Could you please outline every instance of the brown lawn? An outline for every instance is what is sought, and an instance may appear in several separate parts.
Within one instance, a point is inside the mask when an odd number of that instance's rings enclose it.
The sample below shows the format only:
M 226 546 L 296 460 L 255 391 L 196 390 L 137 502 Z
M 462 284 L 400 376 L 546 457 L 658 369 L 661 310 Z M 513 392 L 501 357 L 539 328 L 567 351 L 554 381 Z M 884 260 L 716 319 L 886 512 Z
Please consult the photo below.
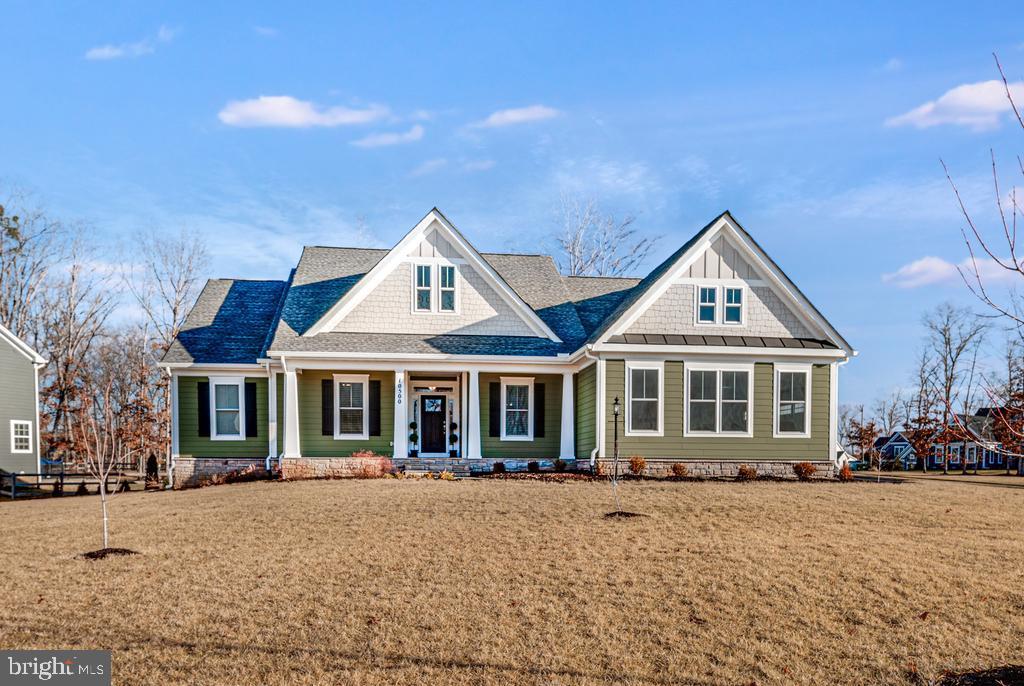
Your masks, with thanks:
M 957 484 L 626 483 L 622 488 L 627 508 L 651 515 L 645 518 L 605 520 L 610 500 L 607 483 L 382 480 L 244 484 L 173 493 L 129 493 L 112 504 L 112 545 L 137 549 L 143 555 L 84 562 L 75 554 L 98 547 L 99 501 L 91 497 L 0 504 L 0 539 L 6 583 L 0 610 L 0 648 L 99 647 L 113 649 L 115 683 L 277 684 L 302 683 L 421 684 L 425 683 L 828 684 L 924 683 L 910 674 L 914 668 L 927 680 L 947 669 L 986 668 L 1024 660 L 1024 491 Z

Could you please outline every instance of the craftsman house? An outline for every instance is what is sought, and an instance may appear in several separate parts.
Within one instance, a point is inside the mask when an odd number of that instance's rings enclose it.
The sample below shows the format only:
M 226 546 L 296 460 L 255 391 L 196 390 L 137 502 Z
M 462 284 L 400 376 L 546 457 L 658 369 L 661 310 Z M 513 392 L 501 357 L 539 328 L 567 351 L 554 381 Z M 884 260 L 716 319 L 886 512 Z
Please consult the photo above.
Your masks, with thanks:
M 731 474 L 744 462 L 766 472 L 790 474 L 793 461 L 814 461 L 827 473 L 835 463 L 838 367 L 855 354 L 853 349 L 728 212 L 714 219 L 644 278 L 562 277 L 550 255 L 481 253 L 435 208 L 391 249 L 307 247 L 286 281 L 209 280 L 162 363 L 171 373 L 173 400 L 172 474 L 178 486 L 209 473 L 254 464 L 294 477 L 351 473 L 367 451 L 393 457 L 395 466 L 458 472 L 490 471 L 496 461 L 511 469 L 561 459 L 571 467 L 586 468 L 611 459 L 617 442 L 620 455 L 643 455 L 654 472 L 685 461 L 696 474 Z

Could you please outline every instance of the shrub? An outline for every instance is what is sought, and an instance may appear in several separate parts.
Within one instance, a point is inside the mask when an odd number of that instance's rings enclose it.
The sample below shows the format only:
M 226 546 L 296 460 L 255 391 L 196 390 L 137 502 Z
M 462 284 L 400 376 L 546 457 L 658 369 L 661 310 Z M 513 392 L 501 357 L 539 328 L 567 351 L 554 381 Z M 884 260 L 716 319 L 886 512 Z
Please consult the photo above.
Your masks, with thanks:
M 553 467 L 556 472 L 564 472 L 567 467 L 567 461 L 560 459 L 562 458 L 558 458 L 553 461 Z
M 744 464 L 738 468 L 736 479 L 738 481 L 754 481 L 757 477 L 757 468 Z
M 444 470 L 439 474 L 438 478 L 442 480 L 449 481 L 454 481 L 457 479 L 452 471 Z
M 492 466 L 492 473 L 499 474 L 506 472 L 506 465 L 502 462 L 495 462 Z
M 629 468 L 633 475 L 642 475 L 646 467 L 646 461 L 641 455 L 634 455 L 629 457 Z
M 673 477 L 679 478 L 683 478 L 688 476 L 689 472 L 688 468 L 685 464 L 681 463 L 674 463 L 671 467 L 671 473 Z
M 816 473 L 816 469 L 814 465 L 809 462 L 804 461 L 792 465 L 792 468 L 795 474 L 800 481 L 810 481 Z
M 89 495 L 89 490 L 83 480 L 78 486 L 76 490 L 76 495 Z
M 854 478 L 853 470 L 851 468 L 848 463 L 844 463 L 837 474 L 839 481 L 844 482 L 852 482 Z
M 527 466 L 527 470 L 531 473 L 538 473 L 540 470 L 540 466 L 538 461 L 530 461 Z
M 354 458 L 367 458 L 376 457 L 376 453 L 368 449 L 354 451 L 350 456 Z
M 600 461 L 596 461 L 593 470 L 594 475 L 600 477 L 605 475 L 605 470 L 604 465 Z

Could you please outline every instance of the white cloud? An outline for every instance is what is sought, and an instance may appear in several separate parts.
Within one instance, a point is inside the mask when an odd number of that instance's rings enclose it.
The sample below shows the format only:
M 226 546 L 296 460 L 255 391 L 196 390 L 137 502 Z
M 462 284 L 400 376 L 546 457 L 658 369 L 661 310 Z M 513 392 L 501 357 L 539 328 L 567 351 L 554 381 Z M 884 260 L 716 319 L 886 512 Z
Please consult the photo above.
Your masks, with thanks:
M 469 161 L 463 164 L 464 171 L 474 172 L 485 171 L 492 169 L 496 164 L 495 160 L 485 159 L 487 160 Z
M 253 99 L 229 102 L 218 114 L 220 121 L 229 126 L 246 127 L 287 127 L 291 128 L 330 127 L 370 123 L 388 116 L 390 112 L 388 108 L 380 105 L 371 105 L 362 109 L 357 109 L 340 106 L 324 108 L 308 101 L 300 100 L 290 96 L 260 96 Z
M 973 279 L 974 268 L 970 258 L 966 258 L 957 265 L 936 256 L 926 256 L 902 266 L 895 272 L 882 275 L 882 281 L 906 289 L 935 285 L 957 283 L 962 281 L 958 266 L 969 279 Z M 990 258 L 978 258 L 975 263 L 982 281 L 987 285 L 999 283 L 1009 283 L 1015 280 L 1016 273 L 1005 270 Z
M 996 80 L 961 85 L 949 90 L 937 99 L 926 103 L 903 114 L 886 120 L 885 125 L 891 127 L 908 125 L 923 129 L 938 125 L 949 124 L 964 126 L 976 131 L 991 130 L 1000 126 L 1004 114 L 1011 110 L 1003 82 Z M 1011 93 L 1017 103 L 1024 103 L 1024 80 L 1009 84 Z
M 899 58 L 893 57 L 888 60 L 882 67 L 883 71 L 891 72 L 898 71 L 902 69 L 904 65 L 903 61 Z
M 472 125 L 477 128 L 495 128 L 550 119 L 562 115 L 559 110 L 539 104 L 525 107 L 500 110 L 492 113 L 485 119 Z
M 352 144 L 358 147 L 368 148 L 397 145 L 418 141 L 424 136 L 424 128 L 420 125 L 416 123 L 408 132 L 399 132 L 377 133 L 368 135 L 363 138 L 353 141 Z
M 588 195 L 598 195 L 633 196 L 639 198 L 655 197 L 659 195 L 662 189 L 661 181 L 657 176 L 644 162 L 622 162 L 592 157 L 580 160 L 570 159 L 563 160 L 554 173 L 554 186 L 564 191 Z
M 134 58 L 154 53 L 158 45 L 170 43 L 177 34 L 177 30 L 161 25 L 155 36 L 147 37 L 139 41 L 115 45 L 107 44 L 89 49 L 84 55 L 85 59 L 95 61 L 110 60 L 124 58 Z
M 278 35 L 278 31 L 276 28 L 264 26 L 253 26 L 253 31 L 257 34 L 261 36 L 268 37 L 275 37 Z
M 439 158 L 437 159 L 427 160 L 414 169 L 410 174 L 412 176 L 421 176 L 430 174 L 439 171 L 447 166 L 448 162 L 445 158 Z

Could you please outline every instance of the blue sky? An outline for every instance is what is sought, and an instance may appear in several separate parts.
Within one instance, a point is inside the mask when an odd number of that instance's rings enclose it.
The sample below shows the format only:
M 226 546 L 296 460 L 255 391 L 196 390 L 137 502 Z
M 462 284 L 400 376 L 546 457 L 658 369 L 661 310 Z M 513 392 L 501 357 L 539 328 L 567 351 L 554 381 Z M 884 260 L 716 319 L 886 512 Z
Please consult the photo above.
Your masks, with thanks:
M 944 158 L 982 220 L 993 218 L 988 150 L 994 148 L 1008 164 L 1022 141 L 987 81 L 997 77 L 990 53 L 998 51 L 1012 82 L 1024 79 L 1024 32 L 1016 3 L 995 3 L 982 12 L 961 3 L 712 4 L 484 3 L 309 3 L 282 13 L 279 3 L 5 3 L 0 120 L 0 184 L 31 189 L 37 202 L 61 217 L 84 221 L 111 252 L 139 230 L 173 231 L 183 225 L 204 232 L 213 254 L 210 277 L 285 278 L 304 244 L 391 246 L 432 206 L 439 206 L 482 250 L 553 251 L 554 215 L 562 192 L 592 196 L 611 212 L 636 214 L 641 232 L 661 236 L 651 267 L 715 215 L 729 208 L 861 353 L 843 372 L 842 401 L 864 403 L 906 381 L 925 310 L 944 300 L 971 303 L 952 266 L 965 258 L 957 209 L 938 162 Z

